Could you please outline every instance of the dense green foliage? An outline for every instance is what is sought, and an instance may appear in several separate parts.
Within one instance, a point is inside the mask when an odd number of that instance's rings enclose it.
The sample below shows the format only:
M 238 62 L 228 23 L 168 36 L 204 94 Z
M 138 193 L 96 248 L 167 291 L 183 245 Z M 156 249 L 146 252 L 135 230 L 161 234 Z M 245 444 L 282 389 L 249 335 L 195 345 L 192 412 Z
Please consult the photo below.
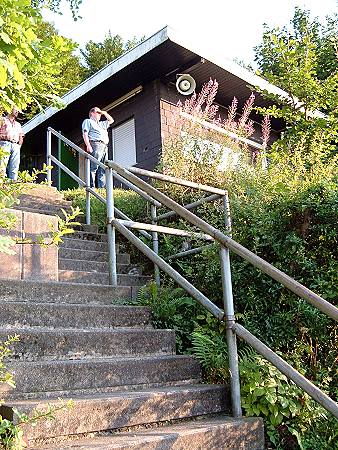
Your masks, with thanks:
M 137 194 L 132 191 L 128 191 L 120 189 L 114 189 L 114 205 L 131 219 L 136 220 L 142 217 L 143 218 L 150 217 L 150 212 L 148 209 L 147 203 Z M 92 223 L 97 224 L 99 227 L 100 232 L 106 232 L 106 207 L 104 203 L 92 196 L 91 197 L 91 219 Z M 81 211 L 85 211 L 86 207 L 86 194 L 85 189 L 78 188 L 80 189 L 71 189 L 63 192 L 64 199 L 72 201 L 73 207 L 78 207 Z M 104 197 L 106 193 L 104 189 L 98 189 L 99 194 Z
M 141 42 L 145 38 L 138 39 L 134 37 L 134 38 L 126 42 L 125 43 L 120 35 L 112 35 L 110 30 L 101 42 L 89 41 L 81 51 L 84 62 L 83 71 L 82 69 L 84 79 L 94 74 L 99 70 L 121 55 L 125 52 L 131 49 Z
M 45 40 L 38 37 L 40 27 L 43 23 L 40 10 L 32 7 L 30 0 L 0 0 L 0 7 L 2 11 L 0 21 L 0 111 L 10 109 L 14 105 L 22 109 L 31 104 L 39 105 L 41 101 L 52 103 L 57 103 L 60 86 L 59 76 L 62 68 L 63 57 L 69 54 L 75 46 L 70 40 L 56 34 L 50 35 Z
M 271 73 L 277 77 L 283 74 L 286 68 L 282 63 L 284 56 L 275 51 L 282 42 L 290 51 L 293 50 L 294 56 L 298 58 L 299 63 L 302 63 L 304 53 L 307 49 L 306 45 L 301 48 L 304 43 L 309 44 L 308 37 L 311 41 L 311 47 L 316 58 L 315 72 L 318 80 L 324 80 L 337 70 L 338 66 L 336 54 L 338 41 L 337 34 L 338 18 L 337 14 L 327 18 L 324 24 L 317 19 L 311 20 L 309 11 L 296 7 L 290 25 L 282 28 L 270 28 L 266 23 L 265 26 L 261 44 L 255 47 L 255 59 L 259 69 L 263 75 Z M 277 78 L 278 84 L 288 91 L 287 81 Z
M 25 118 L 29 118 L 41 109 L 51 105 L 62 107 L 60 97 L 72 88 L 126 51 L 138 44 L 140 40 L 134 38 L 125 43 L 119 35 L 114 36 L 109 32 L 102 42 L 89 41 L 81 52 L 84 62 L 73 51 L 79 46 L 71 40 L 60 35 L 53 25 L 44 21 L 41 14 L 42 8 L 49 8 L 56 12 L 62 13 L 60 0 L 0 0 L 1 15 L 0 20 L 0 114 L 11 109 L 14 104 L 20 109 L 25 110 Z M 79 7 L 82 0 L 68 0 L 74 19 L 79 18 Z
M 77 45 L 76 43 L 69 39 L 61 36 L 64 40 L 70 44 L 68 51 L 64 51 L 59 54 L 59 74 L 63 76 L 58 76 L 54 83 L 55 92 L 56 92 L 58 96 L 62 96 L 71 89 L 80 84 L 83 78 L 83 67 L 81 63 L 80 58 L 75 52 Z M 55 36 L 59 35 L 58 31 L 52 23 L 41 21 L 37 30 L 36 29 L 37 38 L 44 42 L 52 41 Z M 40 105 L 35 104 L 29 105 L 29 107 L 25 109 L 24 115 L 24 119 L 29 119 L 40 111 L 41 107 L 46 108 L 50 105 L 50 98 L 40 99 Z
M 276 104 L 269 108 L 258 108 L 258 110 L 273 117 L 283 118 L 286 124 L 286 128 L 282 140 L 277 141 L 272 147 L 271 153 L 291 153 L 297 148 L 302 150 L 305 155 L 311 153 L 320 154 L 324 157 L 335 152 L 338 138 L 338 67 L 337 50 L 338 46 L 337 29 L 337 16 L 329 17 L 325 25 L 321 25 L 317 20 L 311 21 L 309 12 L 296 8 L 294 16 L 289 27 L 270 29 L 267 25 L 263 37 L 263 43 L 256 48 L 256 61 L 259 67 L 259 74 L 273 84 L 285 90 L 288 95 L 282 97 L 263 91 L 264 96 L 273 100 Z

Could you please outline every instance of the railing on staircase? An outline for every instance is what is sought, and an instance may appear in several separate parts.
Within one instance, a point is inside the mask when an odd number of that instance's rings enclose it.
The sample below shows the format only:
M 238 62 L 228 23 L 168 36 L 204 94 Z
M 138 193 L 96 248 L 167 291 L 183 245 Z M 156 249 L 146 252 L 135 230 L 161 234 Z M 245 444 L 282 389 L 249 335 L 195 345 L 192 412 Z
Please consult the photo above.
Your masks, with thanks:
M 101 163 L 56 131 L 49 128 L 47 134 L 47 165 L 54 163 L 86 189 L 86 220 L 90 224 L 90 194 L 107 204 L 107 230 L 109 245 L 109 267 L 111 284 L 116 286 L 117 282 L 116 272 L 115 229 L 119 232 L 154 263 L 156 283 L 160 283 L 159 268 L 166 273 L 219 320 L 225 321 L 229 363 L 232 410 L 234 416 L 239 418 L 242 414 L 240 400 L 240 386 L 236 337 L 238 336 L 254 348 L 260 354 L 328 411 L 338 418 L 338 404 L 308 380 L 240 324 L 236 324 L 232 290 L 230 259 L 230 250 L 243 258 L 300 297 L 306 300 L 332 319 L 338 321 L 338 309 L 321 297 L 273 266 L 232 239 L 229 203 L 227 191 L 156 173 L 133 167 L 126 169 L 111 161 Z M 220 249 L 224 312 L 208 298 L 168 264 L 158 253 L 158 233 L 174 234 L 180 236 L 196 236 L 204 240 L 219 243 Z M 114 178 L 139 194 L 151 204 L 152 224 L 146 224 L 133 221 L 114 207 L 114 193 L 113 182 Z M 173 183 L 207 192 L 211 195 L 191 204 L 182 206 L 137 176 L 138 175 Z M 86 158 L 86 176 L 84 181 L 74 174 L 51 154 L 51 138 L 53 134 Z M 215 228 L 194 214 L 190 210 L 203 203 L 223 198 L 227 235 Z M 106 200 L 93 189 L 89 187 L 89 165 L 91 160 L 106 170 Z M 198 228 L 198 234 L 186 231 L 157 225 L 159 221 L 174 216 L 179 216 Z M 153 251 L 129 229 L 136 229 L 150 237 L 146 230 L 152 233 Z M 202 250 L 203 246 L 171 256 L 171 258 L 186 256 Z M 166 206 L 170 212 L 157 216 L 157 206 Z M 48 169 L 47 180 L 51 182 L 51 173 Z

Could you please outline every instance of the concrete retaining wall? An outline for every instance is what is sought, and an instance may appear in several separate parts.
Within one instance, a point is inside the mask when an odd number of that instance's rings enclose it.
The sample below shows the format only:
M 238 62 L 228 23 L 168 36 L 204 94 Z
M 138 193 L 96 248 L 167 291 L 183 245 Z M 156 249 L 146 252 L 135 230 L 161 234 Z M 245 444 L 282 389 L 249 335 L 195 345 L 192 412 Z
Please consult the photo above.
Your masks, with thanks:
M 42 247 L 37 244 L 16 244 L 13 248 L 16 255 L 8 255 L 4 253 L 0 253 L 0 279 L 18 279 L 41 281 L 58 281 L 58 247 L 54 245 L 46 247 Z M 56 230 L 57 226 L 57 218 L 52 216 L 24 211 L 16 210 L 10 210 L 16 217 L 16 224 L 14 229 L 9 232 L 0 228 L 0 235 L 9 235 L 12 237 L 26 238 L 34 240 L 40 235 L 46 236 L 50 230 L 49 223 L 53 223 Z

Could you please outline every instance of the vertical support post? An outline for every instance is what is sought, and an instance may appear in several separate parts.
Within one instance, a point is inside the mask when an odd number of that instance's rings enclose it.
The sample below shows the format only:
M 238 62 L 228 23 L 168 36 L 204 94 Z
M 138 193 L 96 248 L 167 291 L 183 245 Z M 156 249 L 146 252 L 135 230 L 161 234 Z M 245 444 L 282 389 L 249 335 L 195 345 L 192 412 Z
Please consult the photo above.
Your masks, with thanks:
M 111 168 L 106 167 L 105 171 L 106 177 L 106 194 L 107 216 L 107 234 L 108 238 L 109 260 L 109 280 L 111 285 L 115 287 L 117 286 L 117 278 L 116 255 L 116 249 L 115 228 L 112 224 L 112 220 L 115 218 L 114 213 L 114 207 L 113 184 L 113 177 Z
M 233 298 L 231 274 L 230 258 L 229 249 L 222 246 L 220 250 L 221 267 L 222 275 L 223 297 L 226 326 L 226 336 L 227 340 L 231 391 L 232 410 L 234 417 L 241 417 L 242 415 L 240 392 L 240 385 L 236 334 L 233 332 L 232 327 L 235 322 L 235 318 Z M 224 216 L 226 231 L 231 237 L 231 230 L 232 232 L 231 222 L 230 207 L 228 193 L 223 196 Z
M 91 212 L 90 193 L 88 189 L 90 186 L 90 162 L 89 158 L 85 157 L 85 173 L 86 193 L 86 224 L 90 226 L 91 220 Z
M 223 201 L 224 217 L 226 229 L 226 233 L 231 237 L 232 226 L 231 221 L 230 205 L 228 193 L 227 191 L 226 193 L 223 197 Z
M 156 231 L 152 231 L 153 251 L 158 255 L 159 251 L 158 238 L 158 232 Z M 157 209 L 155 205 L 151 204 L 151 214 L 152 224 L 156 225 L 157 223 Z M 160 273 L 158 265 L 154 264 L 154 272 L 155 280 L 157 287 L 160 287 Z
M 238 359 L 236 335 L 232 329 L 235 321 L 231 275 L 230 264 L 229 249 L 222 246 L 220 250 L 221 266 L 222 276 L 223 296 L 226 327 L 226 335 L 228 351 L 228 355 L 230 375 L 231 397 L 233 417 L 242 417 L 240 391 L 240 385 L 239 374 Z
M 51 162 L 51 152 L 52 154 L 51 147 L 52 147 L 51 142 L 52 134 L 50 129 L 48 127 L 47 132 L 47 139 L 46 156 L 47 172 L 47 180 L 48 184 L 51 184 L 51 168 L 50 170 Z

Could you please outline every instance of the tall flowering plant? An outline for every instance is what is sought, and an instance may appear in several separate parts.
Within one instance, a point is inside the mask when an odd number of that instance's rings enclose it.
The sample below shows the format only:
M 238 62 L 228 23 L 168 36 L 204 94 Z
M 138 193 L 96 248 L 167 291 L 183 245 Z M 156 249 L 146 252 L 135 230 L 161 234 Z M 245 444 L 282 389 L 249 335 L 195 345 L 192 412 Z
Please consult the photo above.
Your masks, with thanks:
M 223 175 L 224 169 L 238 166 L 239 161 L 249 164 L 257 161 L 259 154 L 251 151 L 250 146 L 240 138 L 250 138 L 256 131 L 254 122 L 250 119 L 250 115 L 254 108 L 255 96 L 253 92 L 244 104 L 242 111 L 238 113 L 238 101 L 235 96 L 226 113 L 214 102 L 218 91 L 218 82 L 211 79 L 202 86 L 200 93 L 195 93 L 183 103 L 179 101 L 172 118 L 176 132 L 170 134 L 164 142 L 162 160 L 163 169 L 166 173 L 203 183 L 209 183 L 218 184 Z M 267 115 L 262 121 L 262 147 L 266 149 L 270 135 L 270 122 Z

